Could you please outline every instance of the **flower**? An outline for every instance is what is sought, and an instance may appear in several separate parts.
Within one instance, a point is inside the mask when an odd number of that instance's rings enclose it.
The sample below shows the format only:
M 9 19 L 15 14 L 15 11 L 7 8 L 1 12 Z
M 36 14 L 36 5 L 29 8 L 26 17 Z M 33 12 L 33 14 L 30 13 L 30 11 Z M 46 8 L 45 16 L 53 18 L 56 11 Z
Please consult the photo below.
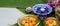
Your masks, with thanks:
M 60 4 L 60 0 L 58 0 L 58 4 Z
M 57 6 L 59 6 L 60 4 L 60 0 L 57 0 Z
M 52 7 L 48 6 L 50 5 L 44 4 L 37 4 L 35 5 L 34 5 L 32 9 L 34 13 L 38 14 L 39 15 L 46 15 L 51 13 L 52 11 Z
M 45 3 L 49 5 L 53 8 L 55 8 L 55 7 L 60 5 L 60 0 L 54 0 L 52 1 Z
M 53 2 L 51 1 L 49 2 L 45 3 L 49 5 L 53 8 L 57 7 L 55 6 L 57 5 Z

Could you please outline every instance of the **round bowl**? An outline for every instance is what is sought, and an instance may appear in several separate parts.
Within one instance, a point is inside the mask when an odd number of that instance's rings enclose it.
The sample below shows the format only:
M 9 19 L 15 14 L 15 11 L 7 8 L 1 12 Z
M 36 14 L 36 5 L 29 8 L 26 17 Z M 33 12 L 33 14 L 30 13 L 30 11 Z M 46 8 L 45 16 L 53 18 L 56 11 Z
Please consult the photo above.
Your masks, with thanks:
M 35 14 L 42 15 L 46 15 L 51 13 L 52 11 L 52 7 L 47 4 L 37 4 L 33 6 L 32 9 Z
M 55 12 L 59 17 L 60 15 L 60 5 L 55 8 Z
M 47 17 L 49 18 L 46 18 L 44 22 L 45 26 L 58 26 L 58 20 L 56 18 L 52 17 Z
M 29 15 L 24 15 L 19 18 L 18 21 L 18 25 L 21 26 L 37 26 L 40 22 L 40 21 L 37 17 L 36 15 L 32 15 L 28 14 Z
M 28 12 L 32 12 L 32 8 L 31 7 L 27 7 L 26 10 Z

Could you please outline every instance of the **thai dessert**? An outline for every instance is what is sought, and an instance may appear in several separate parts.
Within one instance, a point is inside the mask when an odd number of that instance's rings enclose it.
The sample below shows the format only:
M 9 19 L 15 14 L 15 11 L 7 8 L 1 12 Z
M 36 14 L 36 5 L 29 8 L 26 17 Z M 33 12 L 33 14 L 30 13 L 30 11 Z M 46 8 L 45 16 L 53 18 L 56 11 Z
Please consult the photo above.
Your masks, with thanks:
M 19 26 L 37 26 L 40 22 L 38 18 L 36 17 L 38 16 L 32 15 L 25 15 L 23 16 L 18 19 L 18 22 Z
M 32 12 L 32 8 L 31 7 L 27 7 L 26 10 L 28 12 Z
M 60 5 L 56 7 L 55 10 L 56 18 L 59 19 L 60 19 Z
M 48 17 L 50 18 L 46 18 L 46 20 L 44 22 L 45 26 L 57 26 L 58 22 L 58 20 L 57 19 L 53 17 Z

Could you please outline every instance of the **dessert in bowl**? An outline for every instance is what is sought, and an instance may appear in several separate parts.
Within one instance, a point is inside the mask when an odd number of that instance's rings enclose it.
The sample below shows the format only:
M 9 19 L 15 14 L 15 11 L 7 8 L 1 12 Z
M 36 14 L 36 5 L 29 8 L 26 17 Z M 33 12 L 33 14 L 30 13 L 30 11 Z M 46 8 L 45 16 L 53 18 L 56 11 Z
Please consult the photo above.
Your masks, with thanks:
M 32 12 L 32 8 L 31 7 L 27 7 L 26 10 L 28 12 Z
M 21 26 L 37 26 L 40 22 L 40 20 L 36 17 L 38 16 L 28 14 L 28 15 L 21 16 L 18 20 L 18 25 Z
M 51 17 L 47 18 L 44 22 L 45 26 L 58 26 L 58 20 L 57 19 L 53 17 Z

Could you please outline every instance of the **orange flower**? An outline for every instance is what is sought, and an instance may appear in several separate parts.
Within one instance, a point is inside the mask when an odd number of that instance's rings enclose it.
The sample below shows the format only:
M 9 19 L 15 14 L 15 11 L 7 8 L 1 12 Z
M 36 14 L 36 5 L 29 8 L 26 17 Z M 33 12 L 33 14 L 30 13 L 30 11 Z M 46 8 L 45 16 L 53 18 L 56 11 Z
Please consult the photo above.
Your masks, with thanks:
M 44 22 L 47 24 L 52 24 L 53 22 L 53 20 L 52 19 L 48 19 Z

